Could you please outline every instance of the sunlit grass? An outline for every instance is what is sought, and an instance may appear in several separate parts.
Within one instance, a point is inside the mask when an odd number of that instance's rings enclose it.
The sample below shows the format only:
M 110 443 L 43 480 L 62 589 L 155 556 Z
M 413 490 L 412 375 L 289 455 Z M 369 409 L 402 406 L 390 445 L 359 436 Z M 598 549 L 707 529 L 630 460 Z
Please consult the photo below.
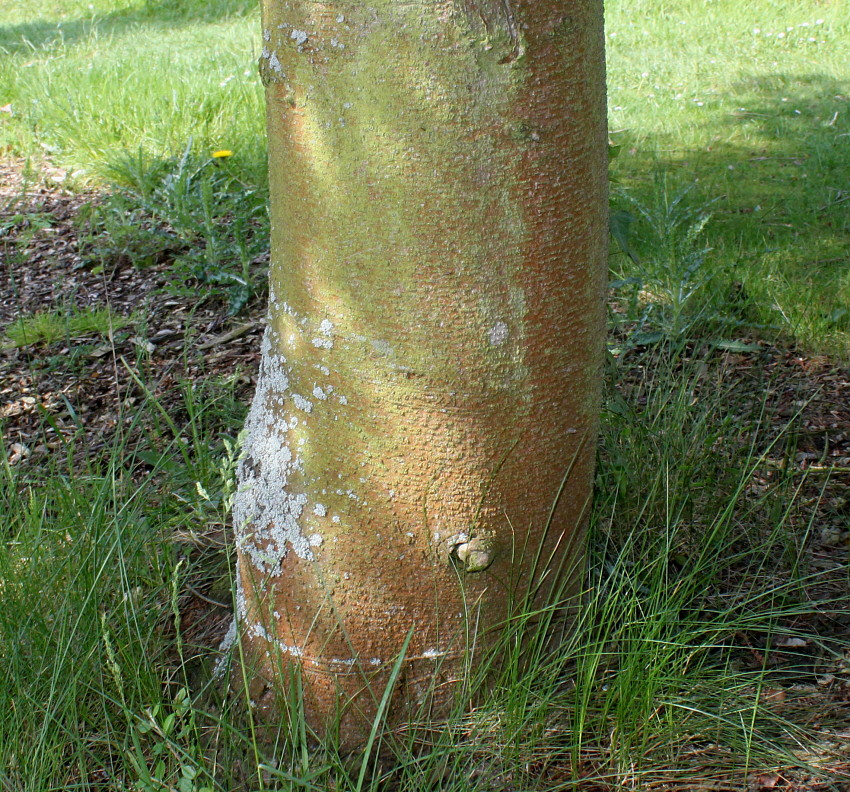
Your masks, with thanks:
M 674 2 L 661 6 L 641 0 L 612 0 L 606 4 L 608 31 L 609 111 L 612 142 L 620 147 L 611 171 L 616 184 L 644 204 L 652 202 L 661 172 L 672 194 L 688 188 L 690 203 L 698 207 L 711 207 L 712 220 L 705 237 L 711 252 L 708 262 L 722 302 L 732 289 L 739 296 L 738 319 L 763 327 L 756 332 L 780 332 L 812 348 L 850 354 L 850 280 L 847 249 L 850 220 L 847 186 L 850 180 L 850 16 L 841 2 Z M 641 268 L 628 266 L 631 275 L 642 276 Z M 651 258 L 654 251 L 644 246 L 645 257 Z
M 191 138 L 202 151 L 233 149 L 235 159 L 257 179 L 263 181 L 264 124 L 262 90 L 257 77 L 258 9 L 252 4 L 235 0 L 204 3 L 196 2 L 101 2 L 92 8 L 85 4 L 45 4 L 34 9 L 28 4 L 0 11 L 0 96 L 2 103 L 12 105 L 0 128 L 0 143 L 19 156 L 48 157 L 99 178 L 128 152 L 142 151 L 150 157 L 178 156 Z
M 847 185 L 850 181 L 850 17 L 842 3 L 713 0 L 696 4 L 679 1 L 660 6 L 648 0 L 609 0 L 607 8 L 610 137 L 620 153 L 611 166 L 615 185 L 645 206 L 652 203 L 661 174 L 673 195 L 687 188 L 692 206 L 712 208 L 706 235 L 707 267 L 713 271 L 712 304 L 723 303 L 734 291 L 740 332 L 794 338 L 813 349 L 850 353 L 850 278 L 846 250 L 850 224 Z M 266 191 L 263 98 L 255 64 L 260 46 L 258 8 L 242 0 L 219 0 L 213 3 L 142 0 L 49 3 L 16 1 L 0 10 L 0 106 L 11 106 L 0 118 L 0 144 L 14 155 L 50 160 L 71 169 L 77 182 L 113 180 L 126 186 L 122 168 L 131 156 L 162 174 L 157 162 L 177 159 L 191 140 L 195 158 L 230 150 L 229 167 L 250 190 Z M 654 255 L 640 222 L 632 228 L 641 262 Z M 643 278 L 641 266 L 625 266 L 629 277 Z

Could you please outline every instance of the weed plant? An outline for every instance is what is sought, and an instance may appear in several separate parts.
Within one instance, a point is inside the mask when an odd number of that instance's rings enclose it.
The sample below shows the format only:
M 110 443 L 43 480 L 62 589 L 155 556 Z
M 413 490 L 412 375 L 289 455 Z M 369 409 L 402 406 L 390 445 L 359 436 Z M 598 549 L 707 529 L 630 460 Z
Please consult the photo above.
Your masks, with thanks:
M 269 246 L 269 226 L 266 187 L 246 183 L 237 169 L 230 166 L 227 158 L 216 158 L 195 154 L 192 140 L 176 160 L 148 161 L 142 152 L 116 163 L 111 169 L 112 176 L 123 186 L 102 207 L 92 206 L 89 223 L 89 255 L 102 260 L 125 256 L 138 265 L 164 257 L 173 261 L 167 288 L 171 293 L 195 297 L 199 283 L 208 296 L 224 295 L 230 315 L 240 312 L 250 299 L 264 292 L 267 272 L 264 266 Z M 146 230 L 141 234 L 114 233 L 130 215 Z M 119 254 L 115 243 L 122 247 Z
M 848 211 L 850 96 L 850 17 L 841 3 L 771 2 L 652 3 L 647 0 L 614 0 L 606 3 L 609 82 L 609 129 L 618 155 L 611 165 L 613 180 L 642 206 L 653 206 L 659 194 L 657 173 L 665 174 L 667 196 L 686 195 L 691 207 L 710 207 L 711 220 L 703 239 L 711 250 L 705 260 L 720 299 L 744 321 L 775 335 L 774 327 L 812 349 L 847 354 L 850 323 L 846 241 L 850 220 Z M 632 203 L 615 198 L 614 210 L 631 211 Z M 639 268 L 625 267 L 629 275 L 643 277 Z

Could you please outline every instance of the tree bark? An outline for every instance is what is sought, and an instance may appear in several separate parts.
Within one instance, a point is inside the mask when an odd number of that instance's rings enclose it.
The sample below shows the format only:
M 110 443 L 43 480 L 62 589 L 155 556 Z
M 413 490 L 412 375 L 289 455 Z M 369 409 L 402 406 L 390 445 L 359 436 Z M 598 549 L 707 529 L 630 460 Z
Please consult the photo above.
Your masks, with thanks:
M 269 324 L 263 342 L 260 378 L 249 418 L 234 513 L 239 555 L 239 613 L 245 646 L 258 665 L 251 695 L 259 706 L 274 708 L 283 669 L 291 660 L 301 668 L 308 721 L 320 731 L 334 721 L 343 744 L 354 745 L 366 732 L 394 661 L 413 628 L 393 704 L 399 718 L 436 690 L 437 707 L 448 698 L 471 641 L 485 642 L 542 576 L 532 559 L 549 560 L 546 587 L 576 559 L 590 496 L 600 385 L 607 233 L 604 49 L 601 0 L 376 0 L 366 3 L 305 0 L 264 0 L 261 70 L 267 89 L 272 225 Z

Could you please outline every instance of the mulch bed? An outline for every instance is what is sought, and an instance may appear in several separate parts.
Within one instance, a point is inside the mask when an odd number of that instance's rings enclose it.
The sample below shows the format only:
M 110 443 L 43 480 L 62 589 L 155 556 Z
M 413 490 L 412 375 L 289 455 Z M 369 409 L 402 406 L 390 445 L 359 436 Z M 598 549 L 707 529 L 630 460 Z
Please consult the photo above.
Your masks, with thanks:
M 134 318 L 134 323 L 106 338 L 99 336 L 72 338 L 51 345 L 39 344 L 15 348 L 0 341 L 0 426 L 10 462 L 38 465 L 50 454 L 66 448 L 73 437 L 78 456 L 93 455 L 111 443 L 119 431 L 138 422 L 134 407 L 143 396 L 140 381 L 169 414 L 179 418 L 182 398 L 177 383 L 236 376 L 237 396 L 247 404 L 252 394 L 259 357 L 259 339 L 265 307 L 255 300 L 246 316 L 233 320 L 222 302 L 204 298 L 200 286 L 197 299 L 165 292 L 170 261 L 162 261 L 141 269 L 125 255 L 94 269 L 85 265 L 80 230 L 75 222 L 82 206 L 99 200 L 98 194 L 72 193 L 46 181 L 27 186 L 22 180 L 20 162 L 0 162 L 0 328 L 0 332 L 21 317 L 45 311 L 66 312 L 94 307 L 109 307 L 115 315 Z

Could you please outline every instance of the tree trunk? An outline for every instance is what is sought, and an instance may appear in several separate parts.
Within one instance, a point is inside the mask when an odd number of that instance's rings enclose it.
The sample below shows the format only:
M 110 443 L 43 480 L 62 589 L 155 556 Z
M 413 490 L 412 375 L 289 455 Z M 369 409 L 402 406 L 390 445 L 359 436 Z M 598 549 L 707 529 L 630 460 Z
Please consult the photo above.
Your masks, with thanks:
M 393 706 L 401 716 L 436 687 L 438 708 L 461 673 L 470 641 L 486 641 L 541 576 L 533 559 L 549 560 L 550 583 L 575 560 L 590 496 L 604 331 L 603 297 L 606 267 L 606 123 L 601 0 L 373 0 L 369 3 L 264 0 L 261 70 L 267 89 L 272 225 L 269 324 L 263 342 L 260 378 L 250 414 L 234 512 L 239 554 L 239 609 L 244 645 L 258 664 L 251 697 L 262 707 L 274 707 L 282 669 L 292 660 L 301 668 L 308 721 L 322 731 L 334 719 L 343 744 L 354 745 L 367 731 L 389 673 L 412 627 Z

